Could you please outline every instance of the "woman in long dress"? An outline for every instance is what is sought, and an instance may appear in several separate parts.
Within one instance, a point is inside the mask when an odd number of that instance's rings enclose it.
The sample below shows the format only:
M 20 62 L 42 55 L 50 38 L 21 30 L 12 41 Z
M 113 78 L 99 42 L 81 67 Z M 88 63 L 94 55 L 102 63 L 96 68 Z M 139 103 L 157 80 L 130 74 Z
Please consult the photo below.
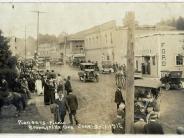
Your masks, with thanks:
M 35 83 L 35 89 L 37 93 L 37 95 L 42 95 L 43 93 L 43 89 L 42 82 L 40 76 L 38 76 Z

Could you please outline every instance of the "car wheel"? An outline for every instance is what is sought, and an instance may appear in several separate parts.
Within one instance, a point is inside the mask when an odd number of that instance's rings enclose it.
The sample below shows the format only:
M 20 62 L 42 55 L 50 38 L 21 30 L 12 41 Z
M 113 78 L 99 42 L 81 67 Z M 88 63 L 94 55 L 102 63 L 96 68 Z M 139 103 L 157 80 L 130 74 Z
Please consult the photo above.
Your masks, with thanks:
M 170 85 L 168 82 L 165 86 L 165 89 L 168 90 L 169 90 L 171 86 Z
M 80 81 L 82 81 L 82 77 L 79 76 Z
M 180 81 L 179 87 L 180 89 L 184 87 L 183 86 L 181 82 Z

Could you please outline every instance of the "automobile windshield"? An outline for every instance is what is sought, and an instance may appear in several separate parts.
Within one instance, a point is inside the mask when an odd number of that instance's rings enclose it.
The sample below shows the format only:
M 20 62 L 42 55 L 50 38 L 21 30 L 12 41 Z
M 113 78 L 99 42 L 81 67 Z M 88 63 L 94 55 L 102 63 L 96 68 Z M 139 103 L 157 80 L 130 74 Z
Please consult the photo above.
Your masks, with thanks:
M 85 65 L 85 69 L 94 69 L 95 67 L 91 65 Z

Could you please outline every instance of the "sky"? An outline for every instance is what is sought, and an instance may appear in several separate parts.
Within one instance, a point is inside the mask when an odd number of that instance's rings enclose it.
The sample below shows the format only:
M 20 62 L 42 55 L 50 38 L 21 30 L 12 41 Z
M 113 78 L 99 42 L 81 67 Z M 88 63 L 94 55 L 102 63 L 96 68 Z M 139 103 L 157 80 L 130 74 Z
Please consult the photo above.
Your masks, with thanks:
M 33 12 L 38 10 L 44 12 L 40 14 L 40 28 L 39 32 L 43 34 L 53 34 L 57 36 L 63 32 L 67 32 L 69 34 L 75 33 L 112 20 L 116 20 L 118 26 L 123 24 L 122 18 L 123 19 L 127 11 L 134 11 L 136 19 L 141 25 L 153 25 L 161 20 L 176 17 L 182 16 L 184 12 L 184 3 L 14 3 L 14 10 L 12 7 L 12 3 L 0 3 L 0 28 L 6 36 L 14 36 L 23 38 L 25 34 L 25 27 L 26 29 L 26 35 L 36 37 L 37 14 Z

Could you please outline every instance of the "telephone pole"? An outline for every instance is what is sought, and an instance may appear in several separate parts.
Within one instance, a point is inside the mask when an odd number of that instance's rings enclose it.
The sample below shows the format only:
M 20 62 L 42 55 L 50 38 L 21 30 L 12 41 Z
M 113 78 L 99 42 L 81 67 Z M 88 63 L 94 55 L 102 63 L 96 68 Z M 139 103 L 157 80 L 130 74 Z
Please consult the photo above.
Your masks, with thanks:
M 126 93 L 125 102 L 126 106 L 125 123 L 125 133 L 127 134 L 131 134 L 133 133 L 134 115 L 134 44 L 135 38 L 134 40 L 135 24 L 135 16 L 134 12 L 128 12 L 126 16 L 127 16 L 127 23 L 128 27 L 127 38 L 128 38 L 127 43 L 127 70 L 126 87 Z
M 31 12 L 37 13 L 37 44 L 36 51 L 38 55 L 38 51 L 39 41 L 39 21 L 40 13 L 45 13 L 47 12 L 42 12 L 38 10 L 39 11 L 33 11 Z
M 27 50 L 26 41 L 26 36 L 27 38 L 26 33 L 26 25 L 25 28 L 25 60 L 27 57 L 26 58 L 27 54 Z

